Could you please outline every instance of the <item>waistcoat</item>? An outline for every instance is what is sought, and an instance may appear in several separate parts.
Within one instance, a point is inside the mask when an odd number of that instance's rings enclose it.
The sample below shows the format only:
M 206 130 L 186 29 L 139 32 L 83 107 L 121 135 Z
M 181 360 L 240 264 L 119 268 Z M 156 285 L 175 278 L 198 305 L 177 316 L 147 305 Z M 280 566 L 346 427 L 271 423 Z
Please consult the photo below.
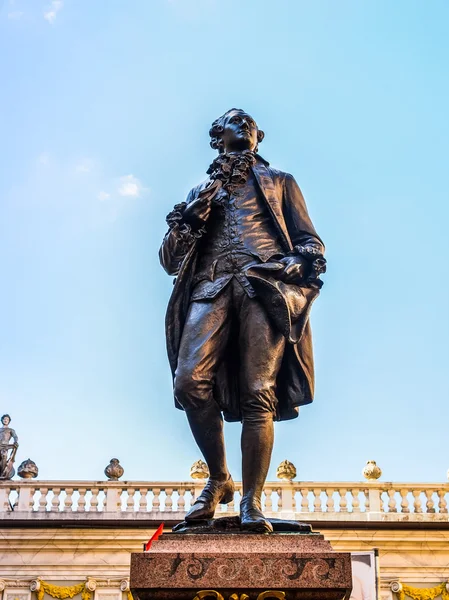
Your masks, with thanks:
M 283 256 L 282 245 L 267 206 L 259 191 L 251 170 L 247 182 L 229 195 L 223 194 L 219 200 L 214 202 L 206 227 L 207 232 L 202 239 L 199 249 L 199 260 L 194 280 L 195 286 L 190 300 L 214 298 L 235 276 L 249 296 L 255 296 L 254 291 L 244 275 L 244 269 L 250 265 L 261 263 L 274 256 Z

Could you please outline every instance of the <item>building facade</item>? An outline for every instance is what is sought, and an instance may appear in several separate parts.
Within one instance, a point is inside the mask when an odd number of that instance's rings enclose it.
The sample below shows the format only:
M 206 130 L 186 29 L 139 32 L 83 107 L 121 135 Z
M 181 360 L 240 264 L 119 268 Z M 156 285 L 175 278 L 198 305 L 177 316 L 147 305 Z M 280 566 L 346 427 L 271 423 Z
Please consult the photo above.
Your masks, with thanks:
M 79 596 L 84 600 L 131 600 L 129 589 L 130 553 L 139 551 L 162 522 L 167 530 L 180 521 L 203 486 L 202 480 L 187 482 L 54 481 L 0 481 L 0 590 L 4 600 L 42 600 Z M 268 517 L 301 520 L 310 523 L 330 541 L 335 551 L 352 552 L 354 580 L 353 598 L 357 600 L 401 600 L 410 593 L 419 599 L 443 596 L 442 600 L 448 600 L 446 584 L 449 579 L 449 484 L 418 484 L 367 482 L 309 482 L 279 481 L 265 484 L 264 509 Z M 234 501 L 216 516 L 235 514 L 241 494 L 238 490 Z

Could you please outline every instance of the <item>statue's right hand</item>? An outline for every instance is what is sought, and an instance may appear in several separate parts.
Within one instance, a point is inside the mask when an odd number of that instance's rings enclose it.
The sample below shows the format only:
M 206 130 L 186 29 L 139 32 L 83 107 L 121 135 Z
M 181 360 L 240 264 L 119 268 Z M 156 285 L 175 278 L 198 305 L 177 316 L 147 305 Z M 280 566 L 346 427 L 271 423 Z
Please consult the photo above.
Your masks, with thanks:
M 207 220 L 210 214 L 211 210 L 211 202 L 210 198 L 200 196 L 195 200 L 188 204 L 184 210 L 183 214 L 183 218 L 187 223 L 196 228 L 202 227 Z

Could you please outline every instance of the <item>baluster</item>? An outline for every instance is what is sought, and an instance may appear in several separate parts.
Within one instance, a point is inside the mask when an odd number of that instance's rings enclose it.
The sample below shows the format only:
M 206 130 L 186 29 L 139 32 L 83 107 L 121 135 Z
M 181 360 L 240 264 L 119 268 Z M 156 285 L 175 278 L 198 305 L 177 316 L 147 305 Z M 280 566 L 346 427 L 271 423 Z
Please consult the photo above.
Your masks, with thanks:
M 333 496 L 334 490 L 331 488 L 325 489 L 327 498 L 326 503 L 326 512 L 334 512 L 334 501 Z
M 57 512 L 59 511 L 60 497 L 59 497 L 61 490 L 60 488 L 54 488 L 52 489 L 53 493 L 53 497 L 51 501 L 51 505 L 50 510 L 52 512 Z
M 177 511 L 180 512 L 185 512 L 185 489 L 181 487 L 181 488 L 178 489 L 178 494 Z
M 432 497 L 433 495 L 433 490 L 428 490 L 425 492 L 426 498 L 426 512 L 429 513 L 435 513 L 435 507 L 434 502 Z
M 30 488 L 29 504 L 28 509 L 29 511 L 33 511 L 34 509 L 34 500 L 35 488 Z
M 364 493 L 365 499 L 365 512 L 369 512 L 370 510 L 370 499 L 369 490 L 367 489 L 365 489 L 363 493 Z
M 41 496 L 39 499 L 39 503 L 38 512 L 45 512 L 47 509 L 47 500 L 48 488 L 40 488 Z
M 135 491 L 137 491 L 133 488 L 128 488 L 127 490 L 128 498 L 127 496 L 126 507 L 126 512 L 134 512 L 134 499 Z
M 282 509 L 282 490 L 283 489 L 279 488 L 276 490 L 278 497 L 278 507 L 277 512 L 280 512 Z
M 444 490 L 438 490 L 437 495 L 438 493 L 439 501 L 438 503 L 439 513 L 444 514 L 442 513 L 446 514 L 448 512 L 447 505 L 445 498 L 446 491 Z
M 160 512 L 160 497 L 161 489 L 159 488 L 154 488 L 153 490 L 153 494 L 152 511 L 156 512 Z
M 401 505 L 400 503 L 402 513 L 408 513 L 410 512 L 408 499 L 407 497 L 408 493 L 408 489 L 402 489 L 400 490 L 401 500 Z
M 417 513 L 422 513 L 422 505 L 420 497 L 421 492 L 418 490 L 412 490 L 412 494 L 414 498 L 414 512 Z
M 36 491 L 36 488 L 31 488 L 30 491 L 30 503 L 28 509 L 28 510 L 33 511 L 34 509 L 34 495 Z
M 86 510 L 86 492 L 87 492 L 86 488 L 79 488 L 78 491 L 79 492 L 79 496 L 77 506 L 77 512 L 85 512 Z
M 75 491 L 71 488 L 67 488 L 65 489 L 66 495 L 64 502 L 63 511 L 64 512 L 71 512 L 72 510 L 72 505 L 73 501 L 72 499 L 73 491 Z
M 147 496 L 148 490 L 145 488 L 140 488 L 139 490 L 140 496 L 138 508 L 138 512 L 147 512 Z
M 355 513 L 359 513 L 361 512 L 360 508 L 359 491 L 360 490 L 356 490 L 352 489 L 350 492 L 352 496 L 352 512 Z
M 9 499 L 11 491 L 11 487 L 2 485 L 0 489 L 0 512 L 10 512 L 11 508 Z
M 165 491 L 166 496 L 165 499 L 165 505 L 164 510 L 167 511 L 172 511 L 173 509 L 173 498 L 172 500 L 173 489 L 171 488 L 166 488 Z
M 343 488 L 341 489 L 339 489 L 340 499 L 340 512 L 348 512 L 347 509 L 347 497 L 346 499 L 347 490 Z
M 305 513 L 309 512 L 309 506 L 308 489 L 302 488 L 301 490 L 300 488 L 301 498 L 301 513 Z
M 97 488 L 92 488 L 91 491 L 90 508 L 90 512 L 94 512 L 98 511 L 98 495 L 100 490 Z
M 319 489 L 313 489 L 314 498 L 313 509 L 314 512 L 320 512 L 322 511 L 321 500 L 321 490 Z
M 264 488 L 265 498 L 265 511 L 270 512 L 272 512 L 272 489 L 268 488 Z
M 388 499 L 388 512 L 391 513 L 396 513 L 397 511 L 397 505 L 395 495 L 396 491 L 393 489 L 389 489 L 388 491 L 387 489 Z

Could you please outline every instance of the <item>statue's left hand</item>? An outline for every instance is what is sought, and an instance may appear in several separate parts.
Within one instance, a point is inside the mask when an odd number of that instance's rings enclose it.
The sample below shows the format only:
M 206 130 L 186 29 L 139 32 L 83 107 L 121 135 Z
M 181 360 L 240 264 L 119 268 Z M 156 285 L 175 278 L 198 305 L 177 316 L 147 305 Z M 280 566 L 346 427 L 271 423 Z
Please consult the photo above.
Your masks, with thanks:
M 282 259 L 279 261 L 284 265 L 284 269 L 281 274 L 280 277 L 284 282 L 288 283 L 299 284 L 304 280 L 308 266 L 308 262 L 307 259 L 301 256 L 289 256 Z

